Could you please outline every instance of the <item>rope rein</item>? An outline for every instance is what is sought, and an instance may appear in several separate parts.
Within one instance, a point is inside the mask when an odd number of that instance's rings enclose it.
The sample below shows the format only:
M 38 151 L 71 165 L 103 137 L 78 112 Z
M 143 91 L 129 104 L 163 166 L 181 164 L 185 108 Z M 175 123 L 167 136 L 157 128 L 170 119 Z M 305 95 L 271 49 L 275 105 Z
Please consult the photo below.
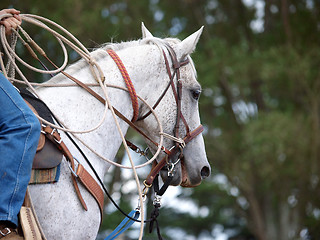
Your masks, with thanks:
M 125 82 L 129 92 L 132 103 L 133 111 L 134 109 L 134 114 L 132 119 L 131 122 L 135 122 L 138 118 L 139 110 L 138 100 L 136 92 L 128 73 L 124 65 L 119 57 L 112 49 L 108 49 L 107 51 L 109 55 L 110 55 L 117 65 Z

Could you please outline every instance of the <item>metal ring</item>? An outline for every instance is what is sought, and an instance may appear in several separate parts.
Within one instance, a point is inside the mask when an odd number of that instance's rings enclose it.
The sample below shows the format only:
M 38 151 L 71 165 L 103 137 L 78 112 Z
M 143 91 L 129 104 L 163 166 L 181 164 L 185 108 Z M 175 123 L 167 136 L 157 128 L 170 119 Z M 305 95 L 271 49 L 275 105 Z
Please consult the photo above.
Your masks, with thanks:
M 75 171 L 75 170 L 72 169 L 70 162 L 68 162 L 68 166 L 72 174 L 76 177 L 78 177 L 78 176 Z M 79 165 L 80 163 L 74 156 L 73 158 Z
M 152 182 L 149 186 L 146 182 L 146 180 L 144 180 L 143 183 L 146 188 L 151 188 L 152 186 Z
M 4 230 L 7 230 L 7 233 L 3 233 L 1 229 L 0 231 L 0 234 L 4 237 L 8 235 L 12 232 L 10 229 L 6 227 Z

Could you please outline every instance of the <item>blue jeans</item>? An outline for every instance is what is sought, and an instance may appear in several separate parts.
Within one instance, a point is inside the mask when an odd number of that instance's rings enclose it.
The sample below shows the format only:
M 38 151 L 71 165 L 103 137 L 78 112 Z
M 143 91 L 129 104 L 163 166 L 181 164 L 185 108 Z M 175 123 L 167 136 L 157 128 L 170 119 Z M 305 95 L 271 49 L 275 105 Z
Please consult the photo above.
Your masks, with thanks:
M 33 113 L 24 101 L 18 92 L 8 80 L 0 72 L 0 221 L 9 221 L 17 225 L 18 221 L 18 214 L 22 205 L 30 178 L 33 160 L 36 150 L 40 134 L 40 123 Z

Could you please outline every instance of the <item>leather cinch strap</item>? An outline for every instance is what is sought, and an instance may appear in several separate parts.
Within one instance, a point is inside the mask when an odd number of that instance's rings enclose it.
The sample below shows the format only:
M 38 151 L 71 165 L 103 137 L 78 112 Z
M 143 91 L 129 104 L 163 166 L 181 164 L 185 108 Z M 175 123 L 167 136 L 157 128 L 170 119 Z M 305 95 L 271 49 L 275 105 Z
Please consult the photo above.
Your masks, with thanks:
M 104 202 L 104 196 L 103 192 L 100 187 L 92 176 L 86 170 L 83 166 L 84 165 L 79 164 L 78 167 L 76 174 L 78 178 L 91 194 L 93 195 L 97 202 L 99 206 L 101 213 L 102 213 Z

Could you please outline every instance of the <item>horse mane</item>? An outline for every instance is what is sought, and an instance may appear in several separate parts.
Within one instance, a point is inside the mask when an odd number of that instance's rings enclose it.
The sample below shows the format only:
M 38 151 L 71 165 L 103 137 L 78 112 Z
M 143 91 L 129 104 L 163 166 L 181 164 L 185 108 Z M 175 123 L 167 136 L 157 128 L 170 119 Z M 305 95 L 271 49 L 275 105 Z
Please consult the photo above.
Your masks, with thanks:
M 117 43 L 107 43 L 102 45 L 97 48 L 94 48 L 92 52 L 90 53 L 93 58 L 97 61 L 101 59 L 106 56 L 106 50 L 111 49 L 115 51 L 119 51 L 125 49 L 133 47 L 146 45 L 150 45 L 154 44 L 155 45 L 159 48 L 160 52 L 168 46 L 172 46 L 182 41 L 176 38 L 168 38 L 162 39 L 154 37 L 150 37 L 152 38 L 147 38 L 129 41 Z M 69 74 L 73 74 L 74 72 L 78 71 L 88 65 L 88 64 L 84 59 L 80 59 L 79 61 L 68 66 L 67 70 Z M 188 58 L 191 64 L 193 72 L 195 74 L 195 78 L 197 75 L 196 70 L 193 61 L 189 55 Z M 60 78 L 59 75 L 55 78 Z M 60 77 L 63 78 L 63 76 Z
M 132 47 L 144 45 L 149 45 L 153 44 L 157 46 L 159 48 L 160 52 L 167 46 L 172 46 L 181 42 L 182 41 L 176 38 L 165 38 L 163 39 L 155 37 L 148 37 L 150 38 L 146 38 L 128 42 L 113 43 L 109 43 L 105 44 L 100 48 L 97 50 L 102 50 L 106 51 L 107 49 L 111 49 L 115 51 L 125 49 L 129 47 Z M 197 79 L 197 73 L 192 58 L 188 55 L 187 57 L 192 67 L 192 71 Z M 100 55 L 100 57 L 104 57 L 105 53 L 102 54 L 104 55 Z M 98 51 L 95 53 L 99 54 L 100 51 L 98 53 Z

